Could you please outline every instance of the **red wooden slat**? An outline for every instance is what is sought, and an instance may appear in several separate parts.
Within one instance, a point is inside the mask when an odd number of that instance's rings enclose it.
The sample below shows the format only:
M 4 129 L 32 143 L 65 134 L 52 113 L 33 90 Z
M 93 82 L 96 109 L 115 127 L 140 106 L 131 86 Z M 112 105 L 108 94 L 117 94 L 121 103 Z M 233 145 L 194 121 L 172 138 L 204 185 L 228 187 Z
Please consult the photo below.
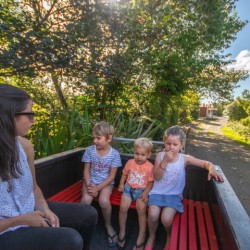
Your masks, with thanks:
M 170 245 L 169 250 L 196 250 L 198 249 L 205 250 L 209 249 L 214 250 L 218 250 L 218 245 L 212 219 L 209 208 L 208 204 L 204 201 L 203 203 L 196 201 L 184 199 L 183 202 L 184 207 L 184 211 L 182 214 L 176 213 L 173 221 L 171 234 L 170 241 Z M 72 202 L 80 202 L 81 199 L 82 179 L 74 184 L 52 196 L 47 200 L 51 201 Z M 121 198 L 121 192 L 118 191 L 117 187 L 115 187 L 110 198 L 111 204 L 119 206 Z M 131 202 L 131 208 L 136 208 L 135 202 Z M 200 246 L 197 246 L 198 242 L 200 241 Z M 196 233 L 196 226 L 198 230 Z M 196 210 L 196 216 L 194 215 Z M 197 239 L 199 236 L 199 241 Z
M 192 250 L 197 250 L 197 245 L 196 228 L 195 222 L 194 205 L 194 201 L 192 200 L 188 200 L 188 235 L 189 249 Z
M 52 196 L 47 199 L 50 201 L 60 201 L 64 202 L 71 201 L 72 196 L 74 197 L 75 194 L 78 194 L 78 197 L 81 196 L 82 180 L 81 180 L 77 182 L 63 190 Z
M 181 214 L 180 223 L 180 227 L 179 246 L 179 250 L 187 250 L 187 243 L 188 245 L 187 238 L 187 201 L 185 198 L 183 201 L 184 212 Z
M 195 204 L 196 205 L 197 221 L 199 230 L 200 248 L 202 250 L 207 250 L 209 249 L 207 237 L 206 233 L 205 222 L 203 215 L 202 206 L 201 202 L 196 201 Z
M 173 220 L 171 232 L 170 241 L 169 250 L 177 250 L 178 248 L 179 229 L 180 219 L 180 213 L 176 213 L 174 218 Z
M 215 232 L 214 228 L 210 211 L 209 207 L 207 202 L 203 202 L 203 206 L 205 218 L 206 225 L 208 237 L 208 239 L 210 247 L 211 250 L 217 250 L 219 249 Z

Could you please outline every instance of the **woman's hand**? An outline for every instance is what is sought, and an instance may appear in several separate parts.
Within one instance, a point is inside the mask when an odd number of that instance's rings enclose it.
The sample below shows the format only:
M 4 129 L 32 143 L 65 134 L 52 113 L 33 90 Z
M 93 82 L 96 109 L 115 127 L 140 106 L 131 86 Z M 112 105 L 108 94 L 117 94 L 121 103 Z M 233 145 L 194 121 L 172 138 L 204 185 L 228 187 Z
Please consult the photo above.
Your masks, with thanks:
M 18 222 L 18 224 L 22 224 L 33 227 L 49 227 L 48 223 L 44 220 L 46 214 L 40 211 L 33 211 L 35 212 L 28 213 L 20 216 L 19 218 L 20 222 Z
M 46 222 L 49 226 L 54 227 L 58 227 L 60 226 L 59 219 L 56 214 L 55 214 L 49 209 L 48 208 L 45 212 L 45 219 L 47 219 Z

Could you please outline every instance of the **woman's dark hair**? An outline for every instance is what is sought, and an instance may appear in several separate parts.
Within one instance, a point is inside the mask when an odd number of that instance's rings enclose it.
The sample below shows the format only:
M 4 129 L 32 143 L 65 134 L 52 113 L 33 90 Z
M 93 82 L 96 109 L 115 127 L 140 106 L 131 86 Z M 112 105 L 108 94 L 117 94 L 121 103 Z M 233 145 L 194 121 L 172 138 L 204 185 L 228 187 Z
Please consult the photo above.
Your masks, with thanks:
M 21 173 L 21 172 L 17 163 L 18 161 L 18 154 L 16 142 L 16 133 L 15 118 L 15 114 L 24 110 L 31 99 L 31 97 L 23 90 L 8 84 L 0 84 L 0 176 L 4 181 L 13 178 L 17 178 Z

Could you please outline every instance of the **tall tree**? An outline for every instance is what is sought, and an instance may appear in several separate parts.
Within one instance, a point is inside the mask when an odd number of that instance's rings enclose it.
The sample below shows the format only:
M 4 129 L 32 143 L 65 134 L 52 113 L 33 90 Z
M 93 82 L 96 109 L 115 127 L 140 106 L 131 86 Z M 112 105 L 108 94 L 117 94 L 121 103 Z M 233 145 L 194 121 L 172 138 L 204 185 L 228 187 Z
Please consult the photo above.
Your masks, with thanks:
M 166 1 L 162 0 L 116 1 L 49 0 L 45 1 L 41 0 L 2 0 L 0 26 L 1 37 L 0 60 L 1 69 L 0 74 L 6 76 L 16 74 L 32 76 L 50 75 L 63 107 L 67 108 L 67 100 L 64 95 L 67 88 L 62 88 L 63 84 L 78 94 L 83 93 L 91 96 L 99 106 L 119 104 L 132 108 L 131 103 L 137 103 L 133 106 L 155 115 L 150 106 L 158 104 L 158 114 L 164 114 L 169 107 L 168 99 L 174 96 L 180 100 L 183 93 L 188 90 L 217 95 L 229 98 L 231 93 L 237 82 L 245 77 L 245 72 L 239 71 L 227 70 L 226 66 L 231 62 L 223 52 L 235 38 L 238 31 L 242 29 L 245 23 L 240 21 L 235 10 L 235 0 L 184 1 L 178 0 Z

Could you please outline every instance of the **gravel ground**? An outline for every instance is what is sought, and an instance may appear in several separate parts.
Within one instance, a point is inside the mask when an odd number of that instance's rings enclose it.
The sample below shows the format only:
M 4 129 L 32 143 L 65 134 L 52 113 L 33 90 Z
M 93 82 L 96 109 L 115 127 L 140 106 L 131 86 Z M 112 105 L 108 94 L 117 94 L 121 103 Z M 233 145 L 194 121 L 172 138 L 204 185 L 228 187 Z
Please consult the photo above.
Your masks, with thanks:
M 216 165 L 220 166 L 239 199 L 246 211 L 250 217 L 250 194 L 249 190 L 250 180 L 250 149 L 243 146 L 229 139 L 222 135 L 220 129 L 226 122 L 226 117 L 218 117 L 211 120 L 201 120 L 196 123 L 191 125 L 187 140 L 186 153 L 202 159 L 210 161 Z

